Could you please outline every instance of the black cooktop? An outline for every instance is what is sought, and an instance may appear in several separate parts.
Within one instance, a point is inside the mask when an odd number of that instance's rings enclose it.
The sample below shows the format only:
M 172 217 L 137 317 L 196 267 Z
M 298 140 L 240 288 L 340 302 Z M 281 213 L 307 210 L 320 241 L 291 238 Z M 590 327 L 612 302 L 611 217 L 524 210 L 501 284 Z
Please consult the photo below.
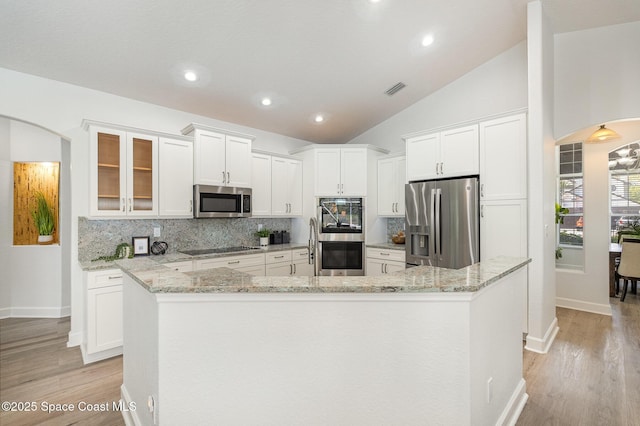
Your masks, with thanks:
M 182 253 L 193 256 L 199 255 L 212 254 L 217 254 L 235 252 L 240 252 L 247 251 L 256 250 L 260 249 L 256 247 L 240 246 L 235 247 L 231 247 L 215 248 L 204 249 L 186 250 L 179 251 Z

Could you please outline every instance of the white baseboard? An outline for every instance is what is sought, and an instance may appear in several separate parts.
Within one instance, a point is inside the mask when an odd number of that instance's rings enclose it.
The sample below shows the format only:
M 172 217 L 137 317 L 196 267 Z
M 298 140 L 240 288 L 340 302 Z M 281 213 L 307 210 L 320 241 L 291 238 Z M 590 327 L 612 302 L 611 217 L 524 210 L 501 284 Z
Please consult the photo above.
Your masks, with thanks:
M 18 318 L 61 318 L 69 316 L 71 311 L 70 306 L 64 307 L 14 307 L 10 308 L 10 313 L 9 317 Z
M 136 406 L 136 410 L 126 411 L 122 411 L 122 415 L 126 426 L 133 426 L 142 425 L 142 423 L 137 415 L 137 409 L 142 409 L 147 407 Z M 124 384 L 121 384 L 121 397 L 124 402 L 125 406 L 129 407 L 133 401 L 128 393 Z
M 11 317 L 11 308 L 7 307 L 8 308 L 0 308 L 0 319 L 3 319 Z
M 84 365 L 91 363 L 99 361 L 110 358 L 116 356 L 122 355 L 123 351 L 123 347 L 121 346 L 114 348 L 90 354 L 86 354 L 86 345 L 81 343 L 80 347 Z
M 599 314 L 603 315 L 612 316 L 612 310 L 610 304 L 597 304 L 589 302 L 585 302 L 580 300 L 564 298 L 556 297 L 556 306 L 570 309 L 582 311 Z
M 547 353 L 557 334 L 559 330 L 557 323 L 557 318 L 554 319 L 548 328 L 543 338 L 539 338 L 533 337 L 530 333 L 527 335 L 525 349 L 533 352 L 540 353 Z
M 526 392 L 526 381 L 522 378 L 514 390 L 511 397 L 496 424 L 501 426 L 503 425 L 512 426 L 516 425 L 518 419 L 528 399 L 528 395 Z
M 81 332 L 69 332 L 68 334 L 68 338 L 67 347 L 71 347 L 80 346 L 83 342 L 83 333 Z

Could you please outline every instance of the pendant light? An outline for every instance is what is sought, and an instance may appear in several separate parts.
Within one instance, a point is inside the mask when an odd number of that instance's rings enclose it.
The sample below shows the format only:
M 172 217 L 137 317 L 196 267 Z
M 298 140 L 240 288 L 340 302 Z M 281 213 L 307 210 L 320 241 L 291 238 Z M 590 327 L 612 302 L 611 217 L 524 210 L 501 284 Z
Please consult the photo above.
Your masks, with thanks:
M 587 140 L 586 143 L 595 143 L 608 141 L 613 139 L 620 138 L 620 135 L 616 132 L 610 129 L 607 129 L 603 123 Z

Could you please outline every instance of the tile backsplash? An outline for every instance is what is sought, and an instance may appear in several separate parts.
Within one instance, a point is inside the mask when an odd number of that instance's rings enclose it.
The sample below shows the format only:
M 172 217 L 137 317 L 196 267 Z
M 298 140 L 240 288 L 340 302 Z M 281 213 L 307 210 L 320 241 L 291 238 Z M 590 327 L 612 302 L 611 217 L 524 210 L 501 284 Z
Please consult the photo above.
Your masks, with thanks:
M 391 242 L 391 237 L 396 234 L 400 231 L 404 230 L 405 222 L 405 218 L 389 218 L 387 221 L 387 242 Z
M 113 255 L 118 244 L 125 242 L 131 244 L 133 236 L 149 236 L 151 241 L 165 241 L 168 245 L 168 253 L 189 249 L 211 248 L 237 246 L 245 245 L 250 246 L 257 246 L 260 242 L 255 234 L 259 223 L 270 230 L 291 231 L 291 219 L 256 218 L 232 219 L 145 219 L 107 220 L 90 220 L 85 217 L 78 217 L 78 257 L 80 262 L 90 261 L 100 256 Z M 153 237 L 155 227 L 160 227 L 161 237 Z

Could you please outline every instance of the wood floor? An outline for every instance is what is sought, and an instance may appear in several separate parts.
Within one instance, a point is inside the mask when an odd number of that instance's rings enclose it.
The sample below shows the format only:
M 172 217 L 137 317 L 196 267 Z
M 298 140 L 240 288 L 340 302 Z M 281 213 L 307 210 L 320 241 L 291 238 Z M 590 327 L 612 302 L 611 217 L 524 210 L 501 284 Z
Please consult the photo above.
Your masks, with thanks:
M 623 304 L 612 298 L 613 317 L 557 308 L 560 330 L 549 354 L 540 354 L 524 351 L 524 371 L 529 399 L 516 425 L 523 426 L 561 425 L 600 426 L 640 426 L 640 295 L 629 295 Z M 111 409 L 113 403 L 119 401 L 122 378 L 122 358 L 118 357 L 85 366 L 82 361 L 79 348 L 66 348 L 69 319 L 0 319 L 0 400 L 5 401 L 36 402 L 36 412 L 14 412 L 0 411 L 0 424 L 4 426 L 16 425 L 124 425 L 121 414 Z M 43 401 L 52 404 L 74 403 L 108 404 L 110 411 L 96 412 L 65 411 L 48 414 L 40 409 Z

